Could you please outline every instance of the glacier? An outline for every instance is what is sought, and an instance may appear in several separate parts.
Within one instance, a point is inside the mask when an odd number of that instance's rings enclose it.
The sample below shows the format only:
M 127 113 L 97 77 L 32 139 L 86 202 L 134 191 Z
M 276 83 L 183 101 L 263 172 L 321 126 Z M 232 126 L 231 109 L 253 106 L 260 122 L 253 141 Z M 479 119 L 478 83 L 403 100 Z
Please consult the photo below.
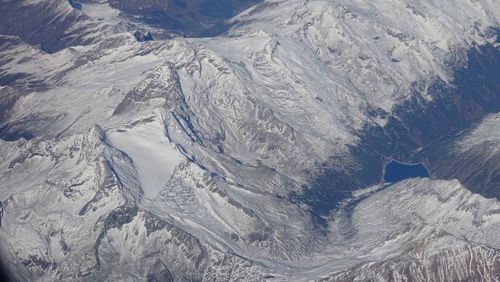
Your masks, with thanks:
M 349 281 L 353 280 L 492 281 L 500 280 L 499 204 L 499 117 L 500 105 L 499 40 L 500 5 L 498 1 L 356 0 L 268 0 L 254 4 L 223 23 L 225 31 L 215 36 L 191 36 L 154 24 L 113 1 L 81 0 L 82 10 L 73 8 L 67 1 L 25 0 L 0 2 L 0 30 L 0 256 L 11 277 L 22 280 L 231 281 Z M 389 157 L 408 162 L 425 162 L 432 178 L 414 178 L 387 185 L 382 184 L 383 167 Z M 151 32 L 153 41 L 138 42 L 134 36 L 134 32 Z M 144 1 L 156 7 L 158 1 Z

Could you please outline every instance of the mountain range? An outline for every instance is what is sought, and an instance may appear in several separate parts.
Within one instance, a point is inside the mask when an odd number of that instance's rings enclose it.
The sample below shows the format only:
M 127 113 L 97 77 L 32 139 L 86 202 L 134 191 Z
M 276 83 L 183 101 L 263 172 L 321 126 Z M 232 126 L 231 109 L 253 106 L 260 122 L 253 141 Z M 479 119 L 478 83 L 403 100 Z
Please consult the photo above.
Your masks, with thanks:
M 337 0 L 193 1 L 135 0 L 1 0 L 0 7 L 0 254 L 7 277 L 15 281 L 104 281 L 496 281 L 500 280 L 500 100 L 500 2 L 496 0 Z M 390 160 L 425 164 L 431 177 L 412 178 L 393 183 L 384 182 L 384 167 Z

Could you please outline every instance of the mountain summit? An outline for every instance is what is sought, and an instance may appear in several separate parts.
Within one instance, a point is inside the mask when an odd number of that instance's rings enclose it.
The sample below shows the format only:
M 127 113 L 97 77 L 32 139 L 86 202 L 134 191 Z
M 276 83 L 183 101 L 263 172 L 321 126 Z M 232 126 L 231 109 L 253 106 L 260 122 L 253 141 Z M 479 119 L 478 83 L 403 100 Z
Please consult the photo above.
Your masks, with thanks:
M 500 191 L 500 67 L 500 6 L 497 0 L 389 0 L 189 1 L 5 0 L 0 2 L 0 239 L 0 257 L 11 280 L 142 281 L 353 281 L 495 281 L 500 279 Z M 431 177 L 405 179 L 395 183 L 383 183 L 385 165 L 391 161 L 425 164 Z

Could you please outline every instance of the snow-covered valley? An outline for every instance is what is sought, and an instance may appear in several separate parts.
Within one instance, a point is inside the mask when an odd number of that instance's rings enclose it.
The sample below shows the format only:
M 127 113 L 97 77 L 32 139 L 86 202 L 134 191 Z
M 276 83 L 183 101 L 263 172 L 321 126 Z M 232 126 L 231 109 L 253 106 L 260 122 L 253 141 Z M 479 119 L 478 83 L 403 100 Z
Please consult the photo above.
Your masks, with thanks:
M 0 255 L 11 276 L 20 280 L 231 281 L 365 281 L 500 281 L 500 202 L 498 114 L 500 107 L 500 53 L 498 37 L 500 6 L 499 1 L 356 0 L 264 1 L 246 9 L 225 23 L 227 31 L 213 37 L 184 37 L 132 15 L 112 1 L 80 1 L 82 10 L 73 8 L 67 1 L 0 1 L 0 13 L 10 13 L 0 31 Z M 426 163 L 432 177 L 402 180 L 389 186 L 381 184 L 383 167 L 389 158 Z M 15 17 L 40 25 L 35 35 L 25 26 L 13 22 Z M 153 40 L 140 42 L 133 33 L 151 31 Z

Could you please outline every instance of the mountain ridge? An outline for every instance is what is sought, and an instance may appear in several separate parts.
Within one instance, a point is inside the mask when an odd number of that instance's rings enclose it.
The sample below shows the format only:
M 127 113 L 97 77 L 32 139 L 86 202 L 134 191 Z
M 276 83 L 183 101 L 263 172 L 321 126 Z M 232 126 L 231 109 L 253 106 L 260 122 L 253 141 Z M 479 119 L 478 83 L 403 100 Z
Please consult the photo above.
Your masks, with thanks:
M 481 191 L 454 174 L 438 168 L 442 164 L 482 157 L 480 140 L 488 140 L 493 153 L 498 146 L 497 135 L 487 135 L 498 111 L 496 69 L 498 58 L 498 14 L 493 1 L 461 2 L 452 8 L 446 1 L 370 1 L 265 1 L 229 20 L 230 29 L 216 37 L 157 37 L 166 31 L 125 14 L 104 3 L 82 1 L 82 11 L 74 10 L 67 2 L 23 1 L 15 4 L 25 8 L 48 7 L 48 16 L 61 11 L 79 19 L 68 28 L 64 19 L 61 45 L 44 47 L 44 40 L 28 34 L 1 29 L 2 50 L 0 110 L 0 179 L 2 258 L 17 279 L 134 280 L 307 280 L 314 279 L 347 280 L 362 277 L 377 279 L 498 279 L 498 243 L 493 235 L 498 228 L 497 199 L 486 199 L 499 187 L 495 177 Z M 387 156 L 428 160 L 432 179 L 407 179 L 387 187 L 381 184 L 384 160 Z M 466 134 L 448 141 L 457 150 L 440 155 L 435 143 L 461 130 Z M 454 259 L 455 254 L 473 257 L 479 265 L 491 265 L 482 272 L 466 268 L 467 259 Z M 435 277 L 428 260 L 452 266 Z M 151 30 L 153 41 L 138 42 L 132 33 Z M 481 81 L 482 89 L 458 78 Z M 496 164 L 478 161 L 493 173 Z M 358 198 L 354 192 L 367 188 L 371 191 Z M 446 113 L 457 115 L 456 125 L 447 118 Z M 469 149 L 471 157 L 461 155 Z

